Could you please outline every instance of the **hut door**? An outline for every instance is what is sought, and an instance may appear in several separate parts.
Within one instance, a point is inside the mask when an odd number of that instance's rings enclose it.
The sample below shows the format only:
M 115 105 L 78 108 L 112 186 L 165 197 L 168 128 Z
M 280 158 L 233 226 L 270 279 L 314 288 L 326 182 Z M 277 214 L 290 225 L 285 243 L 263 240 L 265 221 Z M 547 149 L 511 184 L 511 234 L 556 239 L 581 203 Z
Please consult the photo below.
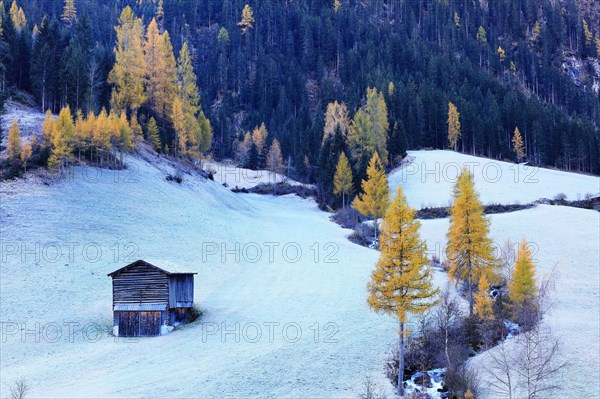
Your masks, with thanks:
M 132 337 L 139 336 L 139 316 L 140 312 L 126 311 L 121 311 L 119 317 L 119 336 L 126 337 Z
M 150 311 L 146 312 L 140 312 L 140 336 L 155 336 L 160 335 L 161 315 L 160 311 Z

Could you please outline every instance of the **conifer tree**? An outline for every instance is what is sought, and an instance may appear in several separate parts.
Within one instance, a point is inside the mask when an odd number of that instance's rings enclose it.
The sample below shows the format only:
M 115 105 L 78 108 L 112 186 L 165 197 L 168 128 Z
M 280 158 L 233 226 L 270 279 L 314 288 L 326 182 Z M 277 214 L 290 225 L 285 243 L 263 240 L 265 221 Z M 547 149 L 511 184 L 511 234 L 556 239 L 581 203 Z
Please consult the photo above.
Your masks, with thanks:
M 20 156 L 20 159 L 25 173 L 27 170 L 27 165 L 32 156 L 32 146 L 29 142 L 24 144 L 23 144 Z
M 20 160 L 21 150 L 21 139 L 19 126 L 17 120 L 13 119 L 11 126 L 8 133 L 7 153 L 8 159 L 12 162 L 16 164 Z
M 175 100 L 173 101 L 171 118 L 175 132 L 175 153 L 183 157 L 187 154 L 187 143 L 189 136 L 186 123 L 185 116 L 183 109 L 183 105 L 181 100 L 179 97 L 175 97 Z
M 147 127 L 147 136 L 149 141 L 153 144 L 154 148 L 156 151 L 160 150 L 162 146 L 161 144 L 158 127 L 155 119 L 152 117 L 149 121 Z
M 457 151 L 458 147 L 458 141 L 461 137 L 461 132 L 460 115 L 458 111 L 456 106 L 451 102 L 449 102 L 448 107 L 448 135 L 449 147 L 455 151 Z
M 272 174 L 274 180 L 275 186 L 277 183 L 277 174 L 282 174 L 284 171 L 284 167 L 283 158 L 280 146 L 279 141 L 275 138 L 272 143 L 266 158 L 266 166 L 268 171 Z M 276 191 L 276 186 L 274 188 Z
M 354 200 L 352 206 L 363 215 L 369 218 L 373 218 L 374 222 L 375 237 L 377 240 L 378 232 L 378 219 L 384 216 L 389 203 L 389 189 L 386 175 L 380 158 L 377 152 L 374 152 L 367 169 L 367 180 L 362 180 L 362 189 L 363 193 L 359 194 Z
M 454 187 L 453 203 L 450 209 L 450 219 L 449 230 L 447 235 L 448 243 L 446 250 L 447 261 L 450 268 L 449 273 L 452 280 L 456 282 L 464 282 L 469 293 L 469 314 L 473 315 L 474 297 L 474 288 L 481 276 L 487 275 L 488 280 L 495 280 L 498 265 L 498 261 L 494 258 L 492 241 L 489 237 L 489 222 L 484 215 L 479 196 L 474 187 L 473 175 L 465 168 L 461 173 Z
M 137 142 L 141 138 L 143 133 L 141 125 L 139 123 L 138 119 L 136 115 L 132 115 L 131 119 L 130 120 L 130 126 L 132 131 L 133 139 Z
M 352 171 L 350 165 L 346 156 L 344 152 L 341 152 L 334 176 L 334 194 L 338 196 L 342 195 L 342 207 L 345 208 L 346 204 L 346 198 L 352 195 L 353 189 L 353 180 Z
M 250 6 L 246 4 L 243 9 L 242 12 L 242 18 L 240 22 L 239 21 L 237 25 L 241 27 L 242 33 L 243 34 L 247 34 L 251 28 L 252 29 L 253 29 L 253 25 L 255 21 L 253 15 L 253 11 Z
M 485 274 L 479 279 L 478 290 L 475 299 L 475 314 L 483 320 L 490 320 L 494 318 L 493 309 L 493 304 L 492 299 L 489 294 L 490 285 L 487 278 Z
M 56 120 L 50 110 L 46 110 L 45 117 L 42 127 L 42 149 L 50 148 L 52 144 L 52 134 L 54 126 Z
M 322 141 L 324 142 L 327 137 L 334 135 L 337 128 L 344 137 L 347 136 L 350 126 L 350 121 L 346 104 L 335 101 L 328 104 L 325 114 L 325 121 L 324 132 Z
M 401 398 L 404 393 L 403 385 L 404 375 L 404 357 L 405 327 L 408 313 L 423 313 L 435 304 L 434 298 L 439 291 L 432 286 L 432 273 L 426 257 L 426 245 L 419 235 L 420 222 L 414 220 L 416 211 L 409 207 L 401 187 L 398 186 L 395 197 L 385 214 L 380 241 L 381 254 L 373 272 L 371 280 L 368 285 L 369 296 L 367 301 L 373 311 L 385 313 L 394 317 L 399 321 L 399 362 L 397 386 L 397 393 Z
M 131 8 L 128 6 L 123 9 L 118 21 L 118 25 L 115 29 L 117 34 L 117 42 L 114 50 L 115 54 L 115 64 L 108 77 L 108 82 L 113 85 L 112 100 L 113 107 L 117 110 L 124 110 L 128 112 L 136 111 L 146 101 L 146 95 L 144 85 L 145 77 L 143 39 L 143 27 L 141 19 L 137 18 Z
M 146 76 L 147 99 L 152 109 L 157 113 L 163 117 L 167 116 L 172 107 L 173 101 L 177 91 L 177 69 L 170 37 L 167 31 L 160 34 L 156 20 L 152 19 L 147 29 L 144 51 L 147 71 Z
M 72 151 L 75 138 L 75 128 L 69 106 L 68 105 L 62 109 L 56 121 L 53 125 L 52 136 L 52 154 L 49 161 L 51 169 L 57 170 L 62 170 L 68 163 L 72 155 Z
M 75 0 L 65 0 L 64 5 L 63 12 L 61 16 L 62 20 L 71 27 L 77 16 L 76 8 L 75 4 Z
M 513 151 L 516 155 L 519 162 L 525 157 L 525 150 L 522 136 L 518 127 L 516 127 L 513 136 L 512 141 Z
M 517 257 L 515 261 L 514 268 L 511 278 L 508 284 L 509 294 L 509 300 L 511 301 L 514 317 L 519 319 L 523 312 L 527 311 L 529 306 L 533 306 L 538 292 L 535 280 L 535 266 L 532 259 L 531 250 L 527 241 L 523 239 L 518 248 Z M 524 314 L 526 317 L 531 315 Z
M 193 70 L 192 60 L 189 48 L 186 42 L 184 42 L 179 54 L 177 66 L 177 91 L 183 102 L 184 111 L 196 117 L 200 107 L 200 103 L 199 90 L 197 84 L 197 78 Z
M 210 150 L 212 139 L 213 133 L 212 128 L 210 122 L 206 117 L 201 110 L 197 121 L 199 126 L 199 131 L 201 139 L 199 141 L 199 149 L 201 153 L 205 153 Z
M 17 1 L 13 0 L 10 9 L 10 15 L 13 25 L 17 32 L 21 32 L 26 25 L 27 21 L 25 14 L 22 8 L 18 6 Z

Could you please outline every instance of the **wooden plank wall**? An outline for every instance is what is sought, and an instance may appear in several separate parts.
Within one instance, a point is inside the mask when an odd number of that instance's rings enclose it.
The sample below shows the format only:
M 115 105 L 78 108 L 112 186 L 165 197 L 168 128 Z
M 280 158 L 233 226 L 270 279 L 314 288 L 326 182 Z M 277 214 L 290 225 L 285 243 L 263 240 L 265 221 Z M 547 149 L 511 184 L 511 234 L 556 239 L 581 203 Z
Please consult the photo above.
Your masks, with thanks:
M 147 265 L 138 265 L 127 269 L 113 276 L 113 304 L 146 303 L 150 303 L 169 304 L 169 276 L 163 272 Z
M 170 275 L 169 300 L 169 308 L 188 307 L 193 306 L 194 279 L 192 274 L 185 274 L 183 275 Z

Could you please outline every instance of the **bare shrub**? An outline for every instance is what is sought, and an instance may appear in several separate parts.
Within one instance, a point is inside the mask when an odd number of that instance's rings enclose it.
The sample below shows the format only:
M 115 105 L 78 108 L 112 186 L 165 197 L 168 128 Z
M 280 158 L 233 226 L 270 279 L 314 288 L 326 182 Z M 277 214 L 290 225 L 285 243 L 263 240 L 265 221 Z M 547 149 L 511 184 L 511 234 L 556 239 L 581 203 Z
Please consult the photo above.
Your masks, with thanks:
M 485 371 L 489 377 L 489 384 L 491 392 L 497 398 L 509 398 L 524 397 L 528 399 L 534 399 L 542 397 L 549 397 L 560 387 L 560 372 L 567 364 L 561 360 L 559 340 L 552 336 L 549 328 L 538 326 L 533 329 L 519 334 L 515 339 L 503 342 L 488 352 L 491 360 L 485 367 Z
M 362 399 L 386 399 L 386 395 L 382 391 L 381 387 L 373 381 L 371 375 L 364 376 L 363 382 L 364 392 L 359 397 Z
M 27 393 L 30 391 L 30 387 L 28 383 L 23 379 L 18 379 L 10 389 L 10 399 L 24 399 L 27 397 Z
M 480 381 L 477 373 L 472 369 L 463 364 L 459 366 L 452 366 L 447 369 L 444 378 L 445 384 L 448 390 L 449 397 L 463 398 L 469 390 L 473 396 L 477 397 L 479 391 Z

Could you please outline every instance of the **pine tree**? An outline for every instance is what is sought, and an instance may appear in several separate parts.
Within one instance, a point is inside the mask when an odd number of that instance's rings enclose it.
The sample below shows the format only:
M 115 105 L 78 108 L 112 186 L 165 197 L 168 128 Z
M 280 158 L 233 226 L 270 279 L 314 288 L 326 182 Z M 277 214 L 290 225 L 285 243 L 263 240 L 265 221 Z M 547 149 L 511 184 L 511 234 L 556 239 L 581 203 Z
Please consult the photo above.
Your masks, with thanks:
M 164 30 L 164 20 L 165 16 L 164 11 L 164 4 L 163 0 L 159 0 L 158 2 L 156 15 L 156 19 L 158 24 L 159 30 L 162 33 Z
M 447 261 L 450 268 L 449 275 L 453 281 L 461 281 L 465 283 L 469 293 L 469 307 L 470 315 L 473 315 L 474 297 L 474 287 L 480 277 L 487 274 L 488 279 L 495 280 L 498 263 L 494 257 L 492 241 L 489 237 L 489 221 L 485 218 L 479 196 L 474 187 L 473 175 L 465 168 L 460 175 L 454 187 L 454 200 L 450 210 L 450 221 L 449 230 L 447 235 L 448 243 L 446 250 Z
M 149 121 L 147 127 L 147 136 L 149 141 L 153 144 L 154 148 L 156 151 L 160 150 L 162 146 L 161 143 L 159 134 L 159 130 L 155 119 L 152 117 Z
M 61 16 L 62 20 L 67 24 L 71 26 L 76 19 L 77 15 L 75 3 L 75 0 L 65 0 L 64 5 L 63 12 Z
M 255 21 L 253 16 L 253 12 L 251 8 L 247 3 L 243 8 L 242 13 L 242 18 L 240 22 L 239 21 L 237 25 L 241 27 L 242 33 L 243 34 L 244 34 L 248 33 L 250 29 L 253 29 L 254 25 L 253 25 Z
M 457 151 L 458 147 L 458 142 L 461 137 L 461 130 L 460 115 L 458 111 L 456 106 L 451 102 L 449 102 L 448 107 L 448 135 L 449 147 L 455 151 Z
M 489 320 L 493 319 L 494 315 L 493 310 L 493 304 L 489 289 L 490 289 L 490 285 L 487 278 L 484 273 L 479 280 L 478 291 L 475 297 L 475 313 L 480 319 L 485 320 Z
M 525 158 L 525 150 L 523 140 L 519 129 L 516 126 L 513 136 L 512 141 L 513 151 L 516 155 L 519 162 L 523 159 Z
M 432 273 L 426 257 L 426 244 L 420 237 L 419 231 L 420 223 L 414 220 L 416 212 L 409 207 L 400 185 L 396 191 L 395 198 L 385 213 L 380 240 L 381 255 L 372 274 L 371 281 L 368 285 L 369 296 L 368 303 L 372 310 L 394 316 L 399 321 L 399 362 L 397 392 L 401 398 L 403 394 L 405 325 L 408 313 L 423 313 L 435 304 L 434 296 L 439 292 L 432 285 Z
M 374 152 L 367 169 L 367 180 L 362 180 L 362 189 L 363 193 L 359 194 L 353 201 L 352 206 L 363 215 L 374 220 L 375 237 L 377 240 L 378 232 L 378 219 L 384 216 L 389 203 L 389 189 L 386 175 L 380 158 L 377 152 Z
M 535 266 L 532 260 L 531 250 L 526 240 L 522 240 L 519 246 L 516 260 L 514 265 L 514 269 L 510 280 L 508 284 L 509 296 L 513 309 L 513 313 L 517 318 L 521 312 L 533 304 L 538 292 L 535 280 Z
M 11 126 L 8 133 L 7 154 L 8 158 L 12 163 L 16 164 L 19 162 L 21 154 L 21 142 L 20 131 L 18 123 L 16 119 L 13 119 Z
M 137 18 L 131 8 L 128 6 L 123 9 L 118 21 L 118 25 L 115 29 L 117 34 L 117 42 L 115 48 L 115 64 L 108 77 L 108 82 L 113 85 L 112 100 L 113 107 L 117 110 L 124 110 L 128 112 L 135 112 L 146 101 L 146 95 L 144 86 L 145 76 L 145 68 L 143 44 L 143 27 L 141 19 Z
M 342 207 L 345 208 L 346 204 L 346 197 L 352 196 L 353 188 L 353 180 L 352 171 L 347 157 L 343 151 L 340 155 L 336 169 L 334 177 L 334 194 L 338 196 L 342 195 Z
M 277 174 L 282 174 L 284 171 L 284 167 L 283 158 L 280 146 L 279 141 L 275 138 L 272 143 L 266 158 L 266 166 L 268 171 L 272 174 L 275 184 L 274 188 L 276 191 L 277 178 Z

